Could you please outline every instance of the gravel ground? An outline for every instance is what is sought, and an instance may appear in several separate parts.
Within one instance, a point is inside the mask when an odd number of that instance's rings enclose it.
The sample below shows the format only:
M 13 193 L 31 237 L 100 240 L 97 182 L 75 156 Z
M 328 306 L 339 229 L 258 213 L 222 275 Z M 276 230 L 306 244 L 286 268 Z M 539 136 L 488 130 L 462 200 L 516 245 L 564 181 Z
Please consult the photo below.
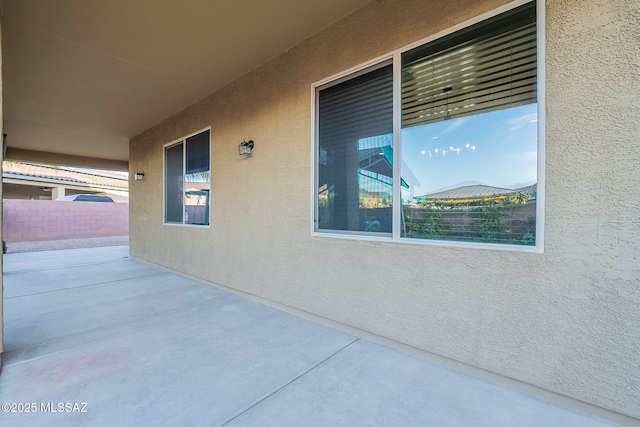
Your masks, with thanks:
M 111 236 L 109 237 L 86 238 L 76 239 L 52 240 L 48 241 L 28 242 L 7 242 L 7 254 L 25 252 L 46 251 L 64 249 L 89 248 L 96 247 L 128 245 L 129 241 L 128 236 Z

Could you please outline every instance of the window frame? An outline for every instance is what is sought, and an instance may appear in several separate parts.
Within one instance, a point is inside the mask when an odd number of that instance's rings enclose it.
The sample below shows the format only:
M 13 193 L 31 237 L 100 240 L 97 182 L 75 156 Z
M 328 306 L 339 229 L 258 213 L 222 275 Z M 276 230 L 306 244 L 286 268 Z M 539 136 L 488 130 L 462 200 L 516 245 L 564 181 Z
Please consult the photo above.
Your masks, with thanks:
M 401 173 L 401 130 L 401 80 L 402 54 L 415 48 L 524 5 L 530 4 L 534 0 L 516 0 L 509 3 L 381 56 L 319 81 L 311 85 L 311 181 L 311 216 L 310 227 L 312 236 L 343 239 L 387 242 L 456 248 L 484 249 L 517 252 L 544 253 L 545 166 L 545 2 L 541 0 L 536 1 L 537 73 L 537 112 L 538 116 L 537 129 L 537 192 L 536 215 L 536 244 L 531 246 L 510 244 L 421 239 L 400 237 L 402 207 L 400 177 Z M 349 231 L 329 230 L 321 230 L 317 229 L 318 211 L 318 195 L 319 169 L 318 160 L 319 138 L 318 95 L 320 90 L 343 82 L 381 66 L 387 61 L 392 61 L 393 67 L 393 148 L 395 160 L 393 166 L 392 230 L 391 236 Z
M 166 168 L 167 167 L 166 154 L 167 149 L 178 145 L 182 143 L 182 150 L 183 154 L 182 161 L 182 175 L 184 178 L 186 166 L 186 140 L 191 137 L 198 135 L 207 131 L 209 131 L 209 171 L 210 177 L 209 186 L 210 198 L 211 196 L 211 158 L 212 154 L 211 145 L 211 126 L 207 127 L 186 135 L 163 145 L 162 155 L 163 161 L 162 177 L 163 189 L 163 199 L 162 224 L 166 226 L 186 227 L 205 228 L 211 228 L 211 203 L 209 203 L 208 224 L 190 224 L 184 222 L 184 214 L 182 217 L 182 223 L 172 222 L 167 222 L 166 217 L 167 205 L 166 207 L 167 195 Z M 184 188 L 183 190 L 183 201 L 184 199 Z

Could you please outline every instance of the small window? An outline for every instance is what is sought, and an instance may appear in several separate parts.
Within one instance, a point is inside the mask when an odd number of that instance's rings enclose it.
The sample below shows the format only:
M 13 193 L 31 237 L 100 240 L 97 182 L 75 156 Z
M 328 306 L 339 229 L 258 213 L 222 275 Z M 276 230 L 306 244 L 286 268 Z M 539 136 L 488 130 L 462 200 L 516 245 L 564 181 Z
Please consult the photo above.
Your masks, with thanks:
M 210 129 L 165 146 L 165 224 L 209 225 L 210 199 Z
M 411 49 L 396 52 L 390 60 L 316 87 L 315 232 L 322 233 L 379 236 L 407 242 L 440 242 L 538 247 L 541 216 L 538 191 L 539 134 L 538 67 L 536 4 L 531 2 Z M 394 76 L 394 62 L 399 63 Z

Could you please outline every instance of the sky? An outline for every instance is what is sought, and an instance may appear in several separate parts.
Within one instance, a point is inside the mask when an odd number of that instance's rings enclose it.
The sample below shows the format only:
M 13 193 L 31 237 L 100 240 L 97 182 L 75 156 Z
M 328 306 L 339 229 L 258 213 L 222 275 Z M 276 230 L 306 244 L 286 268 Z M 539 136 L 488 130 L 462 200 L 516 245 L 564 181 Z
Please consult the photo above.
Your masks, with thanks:
M 483 184 L 496 187 L 511 188 L 532 184 L 537 181 L 537 103 L 528 105 L 454 119 L 403 129 L 402 134 L 402 176 L 405 180 L 410 176 L 407 167 L 419 181 L 420 186 L 415 185 L 413 191 L 415 197 L 462 185 Z

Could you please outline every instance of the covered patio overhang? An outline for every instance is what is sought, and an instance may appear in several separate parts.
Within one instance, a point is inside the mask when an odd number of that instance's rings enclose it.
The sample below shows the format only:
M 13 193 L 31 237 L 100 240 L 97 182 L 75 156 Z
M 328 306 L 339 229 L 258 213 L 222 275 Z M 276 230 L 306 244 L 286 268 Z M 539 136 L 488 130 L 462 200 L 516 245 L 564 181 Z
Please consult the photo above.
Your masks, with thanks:
M 101 1 L 64 0 L 54 2 L 43 0 L 3 0 L 2 6 L 4 132 L 7 136 L 7 158 L 12 160 L 127 170 L 129 139 L 283 52 L 330 24 L 366 4 L 371 0 L 349 0 L 299 1 L 291 0 L 237 1 L 233 2 L 196 0 L 186 2 L 128 1 L 123 0 Z

